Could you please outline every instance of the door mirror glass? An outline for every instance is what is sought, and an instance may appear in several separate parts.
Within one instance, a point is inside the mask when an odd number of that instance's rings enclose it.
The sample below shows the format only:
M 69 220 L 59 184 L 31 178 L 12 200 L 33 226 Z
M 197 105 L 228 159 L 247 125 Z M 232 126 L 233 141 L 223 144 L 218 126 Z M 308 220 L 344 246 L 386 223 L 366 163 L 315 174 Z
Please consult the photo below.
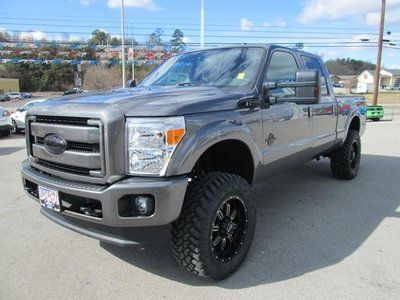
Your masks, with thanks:
M 269 102 L 271 104 L 287 102 L 292 102 L 300 104 L 309 104 L 318 103 L 320 99 L 320 78 L 318 70 L 297 70 L 295 73 L 295 81 L 268 81 L 263 84 L 263 95 Z M 268 90 L 282 91 L 282 93 L 276 93 L 276 92 L 272 95 L 268 95 Z

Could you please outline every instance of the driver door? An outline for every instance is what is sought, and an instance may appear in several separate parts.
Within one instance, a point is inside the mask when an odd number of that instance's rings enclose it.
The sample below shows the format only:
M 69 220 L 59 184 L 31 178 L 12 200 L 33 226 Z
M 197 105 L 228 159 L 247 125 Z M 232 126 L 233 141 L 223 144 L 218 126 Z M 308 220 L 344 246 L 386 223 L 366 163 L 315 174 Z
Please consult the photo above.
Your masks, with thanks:
M 312 148 L 312 121 L 309 117 L 309 105 L 302 105 L 291 102 L 284 102 L 267 106 L 262 109 L 263 133 L 263 151 L 264 173 L 265 177 L 276 174 L 276 172 L 283 170 L 310 159 L 310 155 Z M 291 82 L 296 80 L 296 72 L 299 68 L 299 63 L 296 56 L 292 53 L 288 51 L 278 49 L 273 51 L 270 55 L 266 74 L 265 81 Z M 268 91 L 267 96 L 292 97 L 295 93 L 294 88 L 277 88 Z

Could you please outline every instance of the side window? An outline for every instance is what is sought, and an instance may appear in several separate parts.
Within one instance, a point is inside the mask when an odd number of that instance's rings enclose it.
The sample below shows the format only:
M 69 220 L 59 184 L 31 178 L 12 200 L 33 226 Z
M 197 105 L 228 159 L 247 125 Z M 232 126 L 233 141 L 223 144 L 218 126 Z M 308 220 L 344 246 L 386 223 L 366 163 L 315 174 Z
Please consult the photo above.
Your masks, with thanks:
M 304 63 L 306 68 L 309 69 L 314 69 L 319 70 L 321 78 L 321 95 L 328 95 L 327 82 L 326 77 L 325 79 L 324 73 L 320 64 L 318 60 L 314 58 L 306 56 L 301 56 L 301 58 Z
M 266 76 L 265 81 L 278 81 L 280 82 L 295 81 L 296 77 L 296 71 L 298 70 L 298 66 L 294 57 L 291 53 L 279 51 L 272 52 L 272 54 L 269 66 L 267 72 Z M 293 96 L 295 95 L 295 88 L 278 88 L 269 91 L 269 95 L 278 97 Z

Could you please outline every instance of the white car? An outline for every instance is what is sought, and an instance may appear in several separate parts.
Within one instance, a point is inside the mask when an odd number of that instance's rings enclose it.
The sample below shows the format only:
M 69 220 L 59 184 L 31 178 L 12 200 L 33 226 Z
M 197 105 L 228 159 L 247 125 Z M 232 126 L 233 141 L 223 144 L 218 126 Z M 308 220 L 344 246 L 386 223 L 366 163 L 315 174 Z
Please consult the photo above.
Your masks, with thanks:
M 13 133 L 18 133 L 25 129 L 25 119 L 27 111 L 35 105 L 41 102 L 48 100 L 49 99 L 37 99 L 39 100 L 34 100 L 27 103 L 21 108 L 18 108 L 16 112 L 12 114 L 11 115 L 11 121 L 13 129 Z
M 17 100 L 24 99 L 23 95 L 21 93 L 17 92 L 11 92 L 6 94 L 10 97 L 11 100 Z
M 12 128 L 10 116 L 9 112 L 1 107 L 0 108 L 0 136 L 5 137 L 9 136 L 12 130 Z

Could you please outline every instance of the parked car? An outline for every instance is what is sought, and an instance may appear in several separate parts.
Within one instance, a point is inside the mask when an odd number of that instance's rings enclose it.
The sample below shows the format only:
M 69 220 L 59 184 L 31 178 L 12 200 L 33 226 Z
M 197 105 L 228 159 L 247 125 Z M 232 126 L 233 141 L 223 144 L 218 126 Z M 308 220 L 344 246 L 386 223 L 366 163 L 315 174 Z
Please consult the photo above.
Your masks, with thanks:
M 3 102 L 10 101 L 10 97 L 6 94 L 0 94 L 0 102 Z
M 10 115 L 8 111 L 1 107 L 0 108 L 0 136 L 5 137 L 9 136 L 11 133 L 12 129 Z
M 367 119 L 377 122 L 378 121 L 384 117 L 384 111 L 383 107 L 379 105 L 375 106 L 370 105 L 372 106 L 367 106 L 367 111 L 366 115 Z
M 30 93 L 25 92 L 21 93 L 22 97 L 26 99 L 34 97 L 33 96 L 33 94 L 31 93 Z
M 37 104 L 47 100 L 48 99 L 37 99 L 39 100 L 34 100 L 27 103 L 21 108 L 18 108 L 16 112 L 12 114 L 11 115 L 11 121 L 13 129 L 13 133 L 18 133 L 25 129 L 25 119 L 27 111 L 31 108 Z
M 68 95 L 81 93 L 83 92 L 82 89 L 78 88 L 76 88 L 62 92 L 62 94 L 63 96 Z
M 123 245 L 160 242 L 160 237 L 170 237 L 174 254 L 178 262 L 188 271 L 196 275 L 218 280 L 228 277 L 239 267 L 248 252 L 255 231 L 256 213 L 253 185 L 267 178 L 304 162 L 323 157 L 329 158 L 333 177 L 344 180 L 352 180 L 358 173 L 361 155 L 361 136 L 364 132 L 366 122 L 356 102 L 346 97 L 336 98 L 328 71 L 322 59 L 314 54 L 274 45 L 247 45 L 193 51 L 173 56 L 151 73 L 135 88 L 39 103 L 27 112 L 27 140 L 28 158 L 21 166 L 24 190 L 41 205 L 41 212 L 51 220 L 77 232 L 110 243 Z
M 10 97 L 11 100 L 19 100 L 24 98 L 21 93 L 17 92 L 11 92 L 6 94 Z

